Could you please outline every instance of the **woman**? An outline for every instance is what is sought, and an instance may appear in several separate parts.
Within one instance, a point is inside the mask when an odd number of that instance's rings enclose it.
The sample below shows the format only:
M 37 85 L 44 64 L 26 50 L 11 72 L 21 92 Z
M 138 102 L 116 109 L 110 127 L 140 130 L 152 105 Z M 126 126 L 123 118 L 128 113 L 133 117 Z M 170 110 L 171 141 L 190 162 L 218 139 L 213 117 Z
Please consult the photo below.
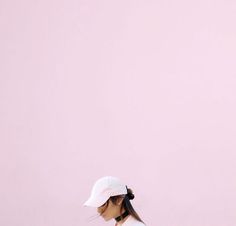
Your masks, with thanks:
M 132 206 L 130 200 L 134 199 L 134 195 L 131 189 L 130 189 L 117 178 L 115 177 L 108 176 L 100 178 L 96 181 L 92 189 L 91 194 L 88 200 L 84 204 L 85 206 L 96 207 L 99 215 L 103 217 L 106 222 L 114 218 L 116 222 L 115 226 L 145 226 L 144 222 L 140 218 L 137 213 Z

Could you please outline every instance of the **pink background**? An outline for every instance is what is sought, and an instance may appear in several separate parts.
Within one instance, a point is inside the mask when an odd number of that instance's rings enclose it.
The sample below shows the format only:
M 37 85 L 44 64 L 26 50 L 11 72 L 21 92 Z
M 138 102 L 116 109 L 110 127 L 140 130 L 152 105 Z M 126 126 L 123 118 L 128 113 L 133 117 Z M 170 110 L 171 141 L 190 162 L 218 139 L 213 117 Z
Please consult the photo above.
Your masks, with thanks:
M 95 209 L 83 207 L 83 202 L 88 198 L 92 185 L 97 178 L 106 175 L 118 176 L 132 188 L 137 196 L 132 203 L 148 226 L 236 226 L 236 220 L 236 67 L 236 2 L 232 0 L 201 0 L 195 1 L 145 0 L 93 0 L 64 0 L 32 1 L 0 0 L 0 7 L 0 138 L 0 226 L 95 226 L 114 225 L 113 221 L 105 222 L 100 218 L 90 221 L 90 217 L 97 213 Z

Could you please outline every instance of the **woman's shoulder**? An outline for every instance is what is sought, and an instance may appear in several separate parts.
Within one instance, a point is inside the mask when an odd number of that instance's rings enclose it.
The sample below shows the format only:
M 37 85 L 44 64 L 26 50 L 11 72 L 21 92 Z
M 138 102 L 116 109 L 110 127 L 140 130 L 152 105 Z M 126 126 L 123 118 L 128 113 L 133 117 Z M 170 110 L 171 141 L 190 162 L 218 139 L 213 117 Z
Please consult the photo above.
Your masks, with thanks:
M 133 217 L 132 216 L 128 217 L 128 219 L 121 225 L 124 226 L 147 226 L 142 222 L 137 220 Z

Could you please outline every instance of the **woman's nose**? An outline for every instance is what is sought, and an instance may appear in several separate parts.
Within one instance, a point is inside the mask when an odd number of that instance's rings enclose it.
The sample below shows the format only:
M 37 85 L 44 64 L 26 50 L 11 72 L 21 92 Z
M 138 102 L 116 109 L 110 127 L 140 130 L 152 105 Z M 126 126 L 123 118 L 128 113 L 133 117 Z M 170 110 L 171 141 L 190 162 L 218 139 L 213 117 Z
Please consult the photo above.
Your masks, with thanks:
M 98 207 L 97 210 L 98 213 L 101 214 L 101 208 Z

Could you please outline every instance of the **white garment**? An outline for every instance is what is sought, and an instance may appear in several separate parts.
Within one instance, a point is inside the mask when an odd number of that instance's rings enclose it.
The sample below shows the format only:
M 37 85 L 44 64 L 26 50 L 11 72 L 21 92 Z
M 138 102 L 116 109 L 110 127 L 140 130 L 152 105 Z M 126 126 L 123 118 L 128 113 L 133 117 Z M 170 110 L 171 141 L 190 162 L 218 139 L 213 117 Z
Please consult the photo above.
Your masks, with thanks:
M 128 216 L 124 223 L 120 225 L 119 223 L 118 226 L 145 226 L 145 224 L 137 220 L 132 216 L 130 214 L 129 218 Z

